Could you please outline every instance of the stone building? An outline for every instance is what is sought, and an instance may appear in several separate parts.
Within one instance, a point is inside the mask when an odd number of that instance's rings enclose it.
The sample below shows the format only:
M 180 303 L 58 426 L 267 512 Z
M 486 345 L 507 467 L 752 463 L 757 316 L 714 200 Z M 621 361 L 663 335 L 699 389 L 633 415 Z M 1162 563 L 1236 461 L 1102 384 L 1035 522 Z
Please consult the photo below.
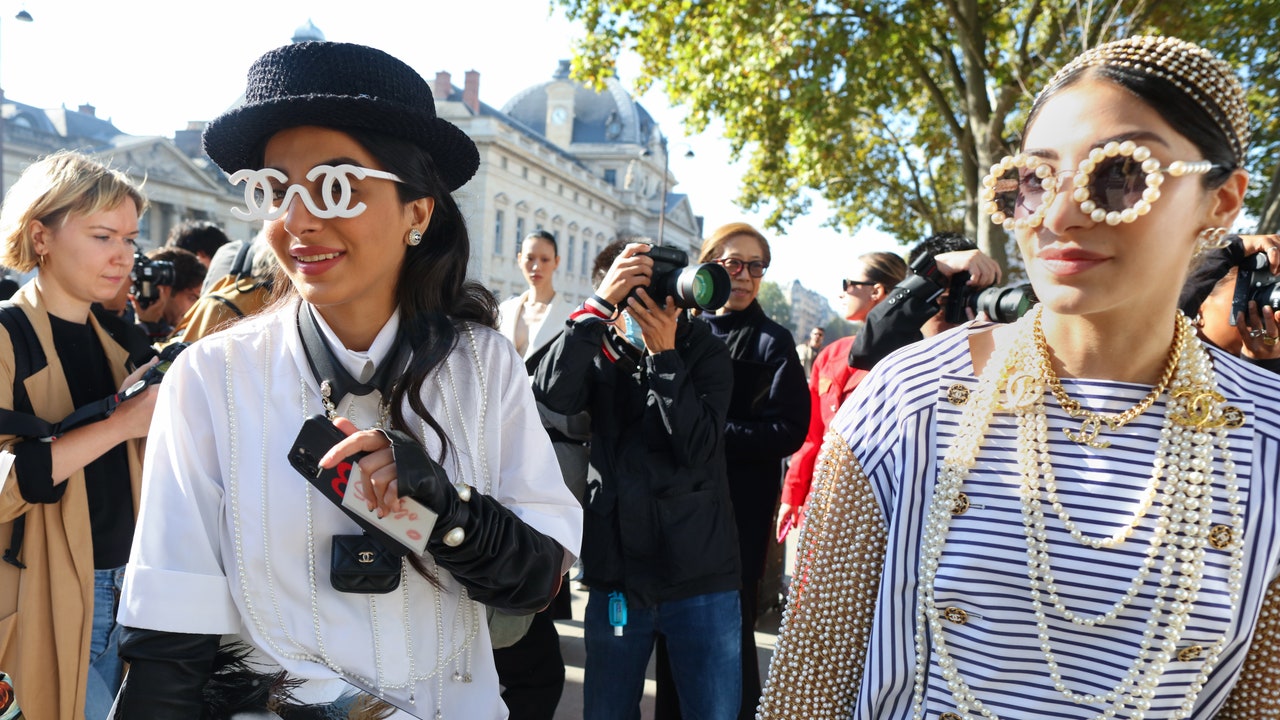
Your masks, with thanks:
M 171 228 L 187 220 L 207 220 L 221 225 L 232 239 L 251 238 L 256 227 L 231 215 L 230 208 L 238 202 L 243 203 L 242 193 L 229 186 L 221 172 L 196 149 L 194 153 L 184 151 L 174 139 L 126 135 L 108 119 L 98 117 L 93 106 L 84 104 L 73 110 L 67 108 L 43 109 L 6 99 L 2 107 L 4 123 L 0 130 L 3 158 L 3 187 L 9 188 L 29 164 L 42 157 L 62 149 L 77 149 L 112 167 L 123 171 L 142 187 L 151 204 L 140 225 L 139 248 L 144 250 L 163 245 Z
M 437 72 L 432 87 L 438 115 L 455 123 L 476 142 L 482 159 L 477 175 L 455 193 L 471 234 L 470 275 L 487 286 L 502 300 L 527 288 L 515 260 L 522 236 L 540 228 L 556 235 L 562 261 L 554 277 L 555 287 L 571 302 L 579 302 L 591 293 L 590 266 L 602 247 L 617 238 L 645 236 L 685 250 L 695 261 L 702 234 L 702 219 L 693 212 L 688 196 L 672 191 L 678 183 L 669 170 L 667 140 L 650 114 L 613 78 L 601 93 L 569 79 L 569 61 L 561 61 L 549 80 L 522 91 L 498 109 L 480 100 L 480 73 L 468 70 L 459 89 L 448 72 Z M 171 138 L 127 136 L 88 106 L 45 110 L 6 100 L 3 105 L 3 185 L 10 186 L 29 162 L 61 148 L 77 148 L 141 181 L 153 207 L 143 218 L 139 245 L 143 250 L 163 244 L 170 229 L 186 220 L 209 220 L 221 225 L 232 239 L 250 239 L 259 227 L 233 217 L 231 207 L 243 204 L 242 189 L 231 186 L 201 150 L 200 137 L 206 123 L 197 120 Z M 295 30 L 292 41 L 324 40 L 324 34 L 309 21 Z
M 568 61 L 562 61 L 550 80 L 520 92 L 499 110 L 480 100 L 480 76 L 476 71 L 465 72 L 462 88 L 454 86 L 449 72 L 437 72 L 433 87 L 439 115 L 460 126 L 477 144 L 482 158 L 478 174 L 455 194 L 467 218 L 472 240 L 471 272 L 502 300 L 527 288 L 514 259 L 524 234 L 545 228 L 556 236 L 562 262 L 553 277 L 557 291 L 576 303 L 591 293 L 590 270 L 593 259 L 604 246 L 618 237 L 645 236 L 685 250 L 693 261 L 701 242 L 701 218 L 695 215 L 687 196 L 670 191 L 677 183 L 669 171 L 666 140 L 652 117 L 612 78 L 602 93 L 568 79 Z
M 826 295 L 804 287 L 798 279 L 781 288 L 791 308 L 791 330 L 796 338 L 801 339 L 807 338 L 812 327 L 824 327 L 834 316 Z

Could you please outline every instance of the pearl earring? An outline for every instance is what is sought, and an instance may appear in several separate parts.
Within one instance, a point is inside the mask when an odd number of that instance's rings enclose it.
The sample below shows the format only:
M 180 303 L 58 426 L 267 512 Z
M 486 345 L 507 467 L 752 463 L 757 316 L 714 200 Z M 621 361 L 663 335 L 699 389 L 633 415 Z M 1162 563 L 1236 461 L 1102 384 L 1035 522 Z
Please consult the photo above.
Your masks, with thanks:
M 415 246 L 419 245 L 423 238 L 422 232 L 415 228 L 410 230 L 406 241 L 409 246 Z

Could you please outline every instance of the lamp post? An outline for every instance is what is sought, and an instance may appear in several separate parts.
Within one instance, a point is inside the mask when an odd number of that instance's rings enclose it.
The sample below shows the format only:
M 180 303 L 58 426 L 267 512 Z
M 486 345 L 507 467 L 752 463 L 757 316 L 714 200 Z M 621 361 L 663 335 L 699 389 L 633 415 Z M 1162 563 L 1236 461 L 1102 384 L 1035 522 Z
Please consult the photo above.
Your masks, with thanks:
M 3 115 L 4 94 L 2 86 L 0 89 L 0 203 L 4 198 L 5 192 L 4 169 L 4 152 L 7 130 L 7 123 Z M 24 9 L 16 14 L 15 19 L 22 22 L 32 22 L 33 18 L 29 12 Z
M 667 198 L 669 163 L 668 143 L 666 136 L 661 136 L 661 145 L 664 164 L 661 179 L 660 202 L 660 209 L 658 229 L 657 245 L 662 246 L 664 242 L 664 233 Z M 684 157 L 689 158 L 695 157 L 692 147 L 687 143 L 681 142 L 680 145 L 684 145 L 686 149 Z M 652 151 L 647 148 L 642 152 L 642 156 L 652 156 Z

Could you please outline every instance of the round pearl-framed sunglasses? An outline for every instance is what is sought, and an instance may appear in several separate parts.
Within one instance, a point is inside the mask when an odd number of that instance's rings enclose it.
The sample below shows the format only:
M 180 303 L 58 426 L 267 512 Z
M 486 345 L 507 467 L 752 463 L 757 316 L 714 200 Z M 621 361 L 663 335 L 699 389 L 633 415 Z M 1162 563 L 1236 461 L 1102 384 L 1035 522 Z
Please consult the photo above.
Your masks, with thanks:
M 1130 223 L 1147 214 L 1159 196 L 1165 174 L 1174 177 L 1207 173 L 1220 166 L 1208 161 L 1175 161 L 1165 166 L 1151 156 L 1151 150 L 1132 141 L 1113 142 L 1091 150 L 1074 171 L 1054 172 L 1047 160 L 1039 156 L 1023 153 L 1005 157 L 991 167 L 989 174 L 983 178 L 979 209 L 995 223 L 1010 229 L 1032 228 L 1041 225 L 1048 209 L 1061 189 L 1064 176 L 1071 176 L 1071 199 L 1095 222 L 1111 225 Z

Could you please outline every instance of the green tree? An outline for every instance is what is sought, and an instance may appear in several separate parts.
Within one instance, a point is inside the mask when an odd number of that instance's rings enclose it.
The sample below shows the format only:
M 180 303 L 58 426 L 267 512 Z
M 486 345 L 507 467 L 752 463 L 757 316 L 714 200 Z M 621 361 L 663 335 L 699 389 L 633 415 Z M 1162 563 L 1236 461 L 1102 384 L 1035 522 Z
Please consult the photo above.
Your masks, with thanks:
M 777 283 L 768 280 L 762 282 L 756 299 L 767 316 L 785 328 L 791 328 L 791 310 L 789 302 Z
M 659 81 L 672 102 L 685 109 L 688 129 L 699 132 L 714 118 L 721 120 L 735 157 L 748 156 L 750 166 L 737 202 L 747 210 L 769 210 L 768 226 L 781 232 L 792 219 L 807 212 L 815 192 L 837 210 L 828 223 L 850 231 L 872 225 L 906 241 L 942 230 L 963 229 L 1005 266 L 1007 237 L 999 228 L 980 220 L 974 199 L 986 169 L 1018 143 L 1016 135 L 1036 89 L 1083 47 L 1141 32 L 1166 32 L 1208 42 L 1231 60 L 1254 65 L 1246 76 L 1264 143 L 1253 153 L 1250 167 L 1256 180 L 1249 205 L 1258 218 L 1278 216 L 1277 100 L 1276 3 L 1272 0 L 1213 0 L 1197 5 L 1149 0 L 798 0 L 676 0 L 660 3 L 637 0 L 552 0 L 588 30 L 575 52 L 574 75 L 597 80 L 612 73 L 620 51 L 633 50 L 641 60 L 640 91 Z
M 825 344 L 829 344 L 840 338 L 847 337 L 854 334 L 855 326 L 848 321 L 840 317 L 832 317 L 826 324 L 824 328 L 824 338 Z

